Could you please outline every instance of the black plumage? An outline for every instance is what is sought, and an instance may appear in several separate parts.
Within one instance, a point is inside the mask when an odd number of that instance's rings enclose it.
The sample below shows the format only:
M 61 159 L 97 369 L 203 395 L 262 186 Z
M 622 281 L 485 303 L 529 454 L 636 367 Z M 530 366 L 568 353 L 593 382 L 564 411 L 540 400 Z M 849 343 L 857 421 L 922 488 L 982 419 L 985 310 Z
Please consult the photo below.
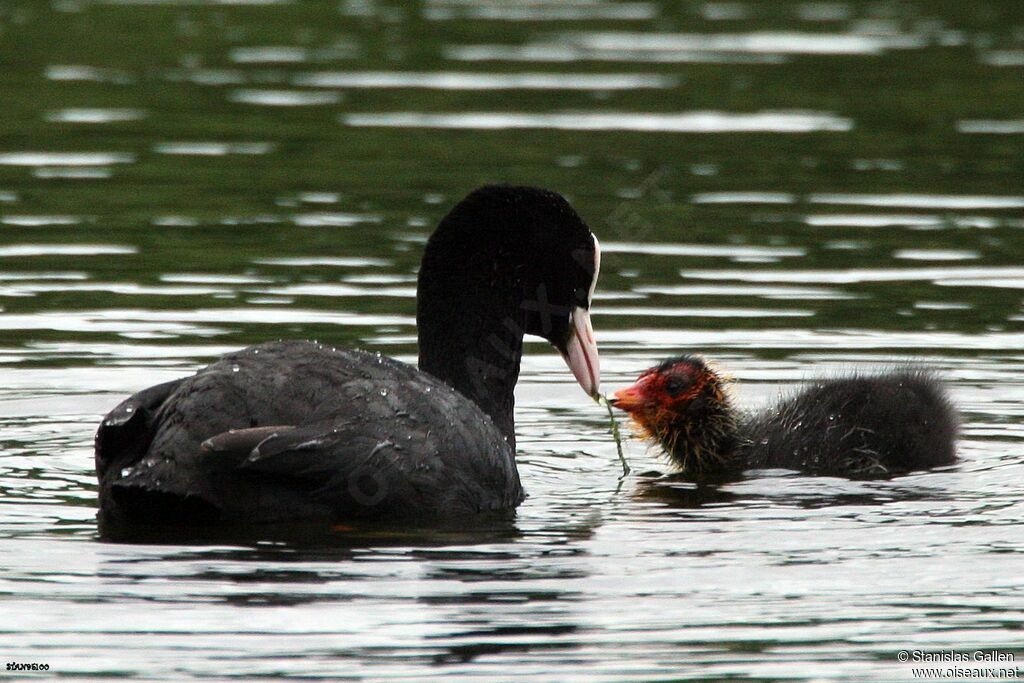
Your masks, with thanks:
M 587 315 L 599 261 L 596 240 L 569 204 L 556 193 L 529 187 L 489 186 L 473 192 L 447 215 L 427 244 L 419 278 L 418 307 L 421 370 L 380 355 L 305 341 L 283 341 L 256 345 L 227 355 L 192 376 L 142 390 L 119 405 L 105 417 L 96 435 L 96 468 L 100 483 L 100 517 L 103 528 L 122 530 L 135 524 L 257 523 L 402 518 L 424 521 L 514 509 L 524 498 L 514 458 L 513 390 L 519 371 L 523 333 L 541 334 L 568 358 L 587 358 L 596 371 L 588 375 L 575 361 L 569 364 L 588 392 L 597 391 L 596 351 Z M 544 329 L 531 323 L 537 289 L 550 295 L 549 323 Z
M 955 463 L 959 417 L 937 377 L 925 368 L 903 367 L 876 374 L 862 374 L 813 382 L 761 412 L 744 413 L 734 408 L 723 378 L 698 357 L 686 355 L 669 359 L 645 372 L 633 386 L 615 393 L 614 405 L 630 413 L 645 435 L 658 443 L 685 474 L 702 475 L 734 474 L 753 468 L 786 468 L 810 474 L 856 478 L 878 478 Z

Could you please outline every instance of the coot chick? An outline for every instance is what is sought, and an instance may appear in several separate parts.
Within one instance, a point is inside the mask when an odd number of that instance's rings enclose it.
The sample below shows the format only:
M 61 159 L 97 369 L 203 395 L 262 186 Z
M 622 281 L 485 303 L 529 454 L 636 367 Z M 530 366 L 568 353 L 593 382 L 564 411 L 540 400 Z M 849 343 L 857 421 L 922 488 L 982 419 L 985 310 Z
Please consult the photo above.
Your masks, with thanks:
M 753 468 L 784 468 L 815 475 L 855 478 L 878 478 L 950 464 L 955 461 L 955 441 L 959 426 L 958 415 L 936 377 L 927 370 L 904 366 L 884 373 L 815 381 L 768 409 L 755 414 L 742 414 L 733 407 L 723 377 L 697 356 L 683 355 L 669 359 L 645 371 L 632 386 L 614 393 L 613 405 L 628 412 L 646 437 L 659 444 L 685 475 L 732 475 Z
M 432 519 L 514 509 L 524 498 L 514 458 L 513 390 L 518 378 L 524 334 L 543 336 L 560 351 L 582 388 L 591 396 L 599 391 L 599 359 L 588 312 L 601 263 L 598 241 L 568 202 L 557 193 L 533 187 L 485 186 L 469 194 L 444 217 L 426 245 L 418 277 L 417 309 L 419 369 L 377 354 L 303 341 L 264 343 L 228 354 L 194 375 L 145 389 L 115 407 L 100 424 L 95 443 L 101 529 L 121 532 L 135 525 L 215 523 L 239 524 L 396 518 Z

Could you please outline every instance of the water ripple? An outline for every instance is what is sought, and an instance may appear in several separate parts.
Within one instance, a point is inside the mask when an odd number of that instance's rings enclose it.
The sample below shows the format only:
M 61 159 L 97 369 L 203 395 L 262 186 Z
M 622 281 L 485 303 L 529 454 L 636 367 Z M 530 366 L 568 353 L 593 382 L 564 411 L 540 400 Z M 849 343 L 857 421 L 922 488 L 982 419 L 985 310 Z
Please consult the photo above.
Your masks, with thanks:
M 211 142 L 184 141 L 180 142 L 165 142 L 157 143 L 153 148 L 157 154 L 196 156 L 222 156 L 234 154 L 241 155 L 260 155 L 267 154 L 275 149 L 275 144 L 268 142 Z
M 0 224 L 22 227 L 35 227 L 76 225 L 83 222 L 83 218 L 78 216 L 58 215 L 6 215 L 0 217 Z
M 230 61 L 243 64 L 284 63 L 300 63 L 309 60 L 309 52 L 306 48 L 293 46 L 253 46 L 249 47 L 237 47 L 232 49 L 229 54 Z
M 957 122 L 957 128 L 958 132 L 969 134 L 992 134 L 1003 135 L 1024 134 L 1024 119 L 1018 119 L 1014 120 L 962 120 Z
M 1024 277 L 1024 267 L 1012 266 L 972 266 L 968 267 L 896 268 L 860 268 L 837 270 L 681 270 L 681 275 L 688 278 L 712 280 L 733 280 L 749 282 L 778 283 L 839 284 L 875 282 L 927 281 L 940 283 L 962 278 L 972 278 L 977 281 Z
M 893 257 L 899 259 L 925 261 L 958 261 L 979 259 L 982 255 L 975 251 L 964 250 L 940 249 L 900 249 L 893 252 Z
M 102 68 L 83 65 L 51 65 L 46 68 L 45 73 L 46 78 L 55 81 L 90 81 L 123 85 L 129 85 L 135 80 L 129 73 L 114 69 Z
M 450 21 L 460 19 L 519 22 L 524 21 L 570 21 L 613 20 L 635 21 L 652 19 L 658 16 L 658 6 L 653 2 L 607 2 L 595 0 L 570 2 L 554 2 L 550 0 L 532 0 L 528 2 L 500 3 L 492 0 L 471 4 L 450 0 L 428 0 L 422 12 L 424 18 L 430 21 Z
M 934 331 L 905 332 L 859 329 L 829 330 L 799 329 L 757 329 L 731 330 L 727 336 L 717 331 L 695 329 L 632 328 L 627 330 L 603 329 L 600 333 L 601 343 L 646 349 L 649 355 L 655 356 L 665 350 L 722 348 L 756 350 L 760 349 L 877 350 L 898 354 L 921 353 L 926 350 L 1003 351 L 1016 351 L 1024 346 L 1024 332 L 987 332 L 978 334 Z
M 108 165 L 133 163 L 136 159 L 132 154 L 108 152 L 9 152 L 0 154 L 0 165 L 17 166 L 104 166 Z
M 1024 50 L 992 50 L 981 53 L 981 61 L 992 66 L 1001 67 L 1015 67 L 1024 66 Z
M 523 45 L 496 45 L 486 44 L 446 46 L 442 52 L 447 59 L 465 62 L 486 62 L 491 61 L 510 62 L 571 63 L 587 61 L 663 64 L 689 63 L 746 64 L 782 64 L 788 61 L 787 56 L 774 54 L 755 54 L 702 51 L 619 49 L 594 49 L 562 42 L 539 42 Z
M 793 55 L 846 56 L 856 55 L 877 56 L 892 50 L 920 49 L 929 43 L 923 35 L 912 34 L 863 32 L 855 33 L 796 32 L 777 32 L 767 31 L 732 34 L 629 32 L 568 32 L 553 40 L 528 43 L 524 45 L 450 45 L 443 52 L 450 59 L 465 61 L 570 62 L 587 60 L 662 63 L 684 63 L 689 62 L 785 64 Z
M 85 282 L 81 283 L 53 282 L 27 282 L 8 286 L 0 286 L 0 297 L 21 297 L 50 292 L 103 292 L 121 295 L 138 296 L 205 296 L 219 294 L 231 294 L 233 290 L 226 288 L 190 286 L 147 286 L 133 283 Z
M 726 296 L 730 297 L 745 296 L 784 300 L 845 300 L 858 298 L 856 296 L 837 289 L 790 286 L 765 286 L 760 284 L 756 286 L 715 284 L 711 285 L 699 284 L 688 284 L 684 285 L 646 285 L 634 287 L 634 291 L 646 294 L 658 294 L 676 296 Z
M 232 91 L 228 96 L 229 101 L 238 103 L 262 106 L 285 107 L 322 106 L 340 103 L 342 97 L 340 93 L 324 91 L 312 92 L 281 90 L 266 90 L 245 89 Z
M 528 73 L 413 72 L 319 72 L 296 76 L 292 81 L 297 85 L 328 88 L 363 88 L 376 89 L 409 88 L 452 90 L 501 90 L 524 89 L 549 90 L 624 90 L 673 88 L 679 80 L 672 76 L 652 74 Z
M 365 267 L 386 266 L 392 264 L 389 259 L 361 257 L 314 257 L 285 257 L 256 259 L 253 263 L 265 265 L 293 267 Z
M 69 108 L 51 111 L 46 113 L 44 119 L 50 122 L 80 124 L 99 124 L 116 123 L 140 120 L 146 116 L 146 112 L 138 109 L 122 108 L 112 108 L 108 109 L 100 108 Z
M 924 47 L 926 43 L 921 36 L 907 34 L 883 35 L 848 33 L 774 32 L 764 31 L 740 34 L 699 34 L 636 32 L 600 32 L 572 34 L 569 38 L 572 43 L 596 50 L 640 50 L 729 53 L 846 55 L 879 55 L 891 49 L 911 49 Z
M 691 202 L 695 204 L 793 204 L 796 199 L 793 194 L 781 192 L 753 192 L 713 192 L 699 193 L 692 196 Z
M 380 216 L 368 214 L 358 214 L 334 212 L 313 212 L 293 215 L 291 219 L 296 225 L 307 227 L 330 227 L 334 226 L 341 227 L 351 226 L 363 223 L 378 223 L 382 220 Z
M 814 204 L 850 205 L 895 208 L 915 208 L 961 210 L 966 209 L 1015 209 L 1024 208 L 1024 196 L 955 195 L 893 194 L 857 194 L 835 193 L 815 193 L 808 196 L 807 201 Z
M 806 255 L 807 249 L 800 247 L 773 247 L 738 245 L 680 244 L 666 243 L 662 244 L 623 242 L 602 242 L 602 252 L 670 256 L 717 257 L 739 258 L 756 257 L 768 257 L 775 258 L 798 257 Z
M 68 256 L 94 256 L 135 254 L 138 250 L 134 247 L 117 245 L 85 244 L 28 244 L 26 245 L 12 245 L 0 247 L 0 257 Z
M 869 228 L 901 227 L 924 228 L 938 228 L 947 224 L 947 219 L 941 216 L 927 215 L 862 214 L 823 214 L 805 216 L 804 221 L 807 225 L 817 227 L 846 227 Z
M 660 132 L 703 133 L 768 132 L 781 133 L 846 132 L 853 128 L 852 120 L 827 113 L 817 112 L 764 112 L 748 114 L 706 111 L 669 114 L 617 112 L 591 112 L 539 114 L 498 112 L 446 113 L 403 112 L 343 115 L 341 120 L 345 125 L 357 127 L 428 128 L 497 130 L 514 129 L 529 129 Z
M 681 318 L 685 317 L 700 318 L 704 317 L 713 318 L 795 318 L 810 317 L 814 315 L 814 311 L 794 309 L 750 308 L 730 307 L 709 307 L 705 306 L 688 308 L 684 307 L 661 306 L 657 307 L 633 307 L 620 306 L 612 308 L 593 310 L 595 316 L 661 317 Z

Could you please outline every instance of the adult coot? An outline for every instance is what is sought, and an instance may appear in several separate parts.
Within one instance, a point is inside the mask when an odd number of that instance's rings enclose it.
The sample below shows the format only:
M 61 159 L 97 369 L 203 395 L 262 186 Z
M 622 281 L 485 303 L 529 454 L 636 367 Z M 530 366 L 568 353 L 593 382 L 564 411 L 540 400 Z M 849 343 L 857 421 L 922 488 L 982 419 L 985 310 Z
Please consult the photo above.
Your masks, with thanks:
M 855 478 L 876 478 L 949 464 L 955 461 L 955 441 L 959 426 L 958 415 L 935 376 L 926 370 L 908 367 L 883 373 L 817 381 L 766 410 L 755 414 L 740 414 L 733 406 L 721 376 L 700 358 L 682 354 L 643 372 L 635 384 L 614 394 L 613 405 L 628 412 L 646 436 L 662 446 L 673 462 L 689 475 L 735 474 L 751 468 L 786 468 L 811 474 Z
M 513 390 L 518 378 L 524 334 L 541 335 L 560 351 L 581 386 L 591 396 L 599 391 L 599 358 L 588 313 L 601 261 L 598 243 L 582 219 L 559 193 L 531 187 L 487 186 L 473 191 L 444 217 L 426 245 L 418 278 L 419 369 L 380 355 L 307 341 L 282 341 L 257 345 L 228 354 L 194 375 L 145 389 L 118 405 L 103 419 L 95 439 L 101 527 L 122 529 L 137 524 L 256 523 L 411 517 L 424 520 L 514 509 L 524 498 L 514 458 Z

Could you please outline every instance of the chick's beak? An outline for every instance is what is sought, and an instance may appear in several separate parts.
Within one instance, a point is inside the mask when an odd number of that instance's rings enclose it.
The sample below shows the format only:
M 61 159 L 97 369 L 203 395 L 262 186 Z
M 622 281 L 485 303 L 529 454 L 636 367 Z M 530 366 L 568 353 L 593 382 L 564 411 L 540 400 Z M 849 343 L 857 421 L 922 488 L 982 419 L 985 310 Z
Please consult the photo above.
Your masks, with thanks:
M 629 387 L 616 391 L 613 395 L 609 402 L 615 407 L 624 411 L 632 413 L 641 410 L 645 402 L 644 397 L 643 388 L 640 381 Z
M 569 336 L 565 349 L 562 353 L 563 357 L 579 384 L 589 396 L 596 397 L 600 390 L 600 360 L 588 309 L 580 307 L 574 307 L 571 314 Z

